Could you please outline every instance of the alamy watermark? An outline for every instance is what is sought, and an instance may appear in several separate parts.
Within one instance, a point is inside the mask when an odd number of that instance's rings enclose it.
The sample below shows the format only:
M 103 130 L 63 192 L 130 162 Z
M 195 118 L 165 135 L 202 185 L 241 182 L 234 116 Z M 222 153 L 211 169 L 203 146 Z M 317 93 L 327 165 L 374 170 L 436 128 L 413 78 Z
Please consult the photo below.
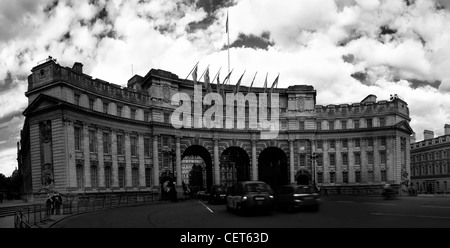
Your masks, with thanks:
M 193 100 L 187 93 L 179 92 L 172 96 L 172 103 L 176 103 L 180 106 L 171 114 L 171 123 L 173 127 L 177 129 L 182 128 L 224 128 L 224 117 L 223 113 L 225 105 L 226 114 L 225 119 L 225 129 L 252 129 L 260 131 L 260 139 L 274 139 L 278 136 L 280 127 L 279 118 L 279 93 L 259 93 L 258 100 L 255 93 L 250 92 L 245 95 L 242 93 L 227 93 L 225 99 L 225 104 L 222 95 L 215 93 L 208 93 L 203 98 L 202 89 L 202 85 L 195 85 Z M 248 127 L 246 128 L 246 102 L 248 102 Z M 203 112 L 203 106 L 210 106 L 207 110 Z M 236 106 L 236 128 L 235 125 L 235 102 Z M 268 107 L 268 96 L 270 96 L 270 102 L 269 109 Z M 270 110 L 270 121 L 268 118 L 268 109 Z

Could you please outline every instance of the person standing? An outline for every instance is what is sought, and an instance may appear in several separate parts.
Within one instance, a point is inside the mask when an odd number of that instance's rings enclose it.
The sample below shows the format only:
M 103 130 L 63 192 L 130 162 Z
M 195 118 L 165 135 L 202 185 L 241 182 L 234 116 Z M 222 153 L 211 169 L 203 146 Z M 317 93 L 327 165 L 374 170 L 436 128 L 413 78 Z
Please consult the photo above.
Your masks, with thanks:
M 49 216 L 51 215 L 52 211 L 52 207 L 53 203 L 52 198 L 48 193 L 47 198 L 45 203 L 46 205 L 46 215 Z

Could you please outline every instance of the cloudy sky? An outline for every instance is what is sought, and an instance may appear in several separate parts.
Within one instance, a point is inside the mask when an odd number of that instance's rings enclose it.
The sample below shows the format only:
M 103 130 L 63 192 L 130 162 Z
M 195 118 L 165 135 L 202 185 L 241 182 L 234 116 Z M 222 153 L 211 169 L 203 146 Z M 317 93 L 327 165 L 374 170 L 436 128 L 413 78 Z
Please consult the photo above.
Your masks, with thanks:
M 271 82 L 280 73 L 279 88 L 297 84 L 311 84 L 318 90 L 317 104 L 350 103 L 360 101 L 369 94 L 376 94 L 379 100 L 388 100 L 391 94 L 397 94 L 409 104 L 412 121 L 411 125 L 421 141 L 424 128 L 431 130 L 437 135 L 443 135 L 443 125 L 450 122 L 450 5 L 446 0 L 173 0 L 20 0 L 16 1 L 0 0 L 0 173 L 10 176 L 16 165 L 16 145 L 24 120 L 22 113 L 28 102 L 24 94 L 27 89 L 27 76 L 37 63 L 51 55 L 63 66 L 71 66 L 77 61 L 84 63 L 84 72 L 94 77 L 124 86 L 133 73 L 144 75 L 152 68 L 168 70 L 184 79 L 198 61 L 200 73 L 210 64 L 211 75 L 222 68 L 222 76 L 227 70 L 227 37 L 225 26 L 228 10 L 231 67 L 235 70 L 233 82 L 246 70 L 242 85 L 249 85 L 255 72 L 259 72 L 255 84 L 262 87 L 266 73 Z

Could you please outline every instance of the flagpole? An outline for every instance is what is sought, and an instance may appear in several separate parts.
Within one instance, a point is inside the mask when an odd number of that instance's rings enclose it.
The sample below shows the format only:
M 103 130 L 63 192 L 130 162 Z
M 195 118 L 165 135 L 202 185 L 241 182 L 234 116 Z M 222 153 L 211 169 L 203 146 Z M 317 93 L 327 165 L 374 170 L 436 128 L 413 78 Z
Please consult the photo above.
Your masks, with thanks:
M 191 70 L 185 79 L 186 81 L 187 79 L 191 74 L 195 68 L 199 63 L 199 60 Z
M 230 73 L 230 54 L 229 47 L 230 49 L 229 34 L 228 19 L 228 9 L 227 11 L 227 15 L 226 26 L 227 36 L 228 48 L 227 46 L 228 54 L 228 73 Z M 231 78 L 231 75 L 230 76 Z

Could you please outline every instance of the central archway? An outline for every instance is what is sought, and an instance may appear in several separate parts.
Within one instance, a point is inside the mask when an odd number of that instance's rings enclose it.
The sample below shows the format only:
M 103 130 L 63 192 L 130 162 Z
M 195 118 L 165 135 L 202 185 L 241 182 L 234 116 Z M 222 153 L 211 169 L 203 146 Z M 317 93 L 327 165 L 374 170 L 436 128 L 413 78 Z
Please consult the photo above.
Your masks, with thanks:
M 230 187 L 236 182 L 242 181 L 246 181 L 250 180 L 250 161 L 249 157 L 247 153 L 243 148 L 237 147 L 230 147 L 225 149 L 222 154 L 220 158 L 220 174 L 221 184 L 226 185 L 224 186 Z
M 281 186 L 289 183 L 288 173 L 287 158 L 286 154 L 280 148 L 274 147 L 268 147 L 261 152 L 258 159 L 258 168 L 259 180 L 263 181 L 267 183 L 275 190 Z
M 205 190 L 209 189 L 212 185 L 213 180 L 212 175 L 212 159 L 209 151 L 205 147 L 198 145 L 192 145 L 185 150 L 181 158 L 182 160 L 187 157 L 199 157 L 204 161 L 204 166 L 200 163 L 193 163 L 191 168 L 189 168 L 188 175 L 190 177 L 190 181 L 196 185 L 189 185 L 194 187 L 195 191 L 201 190 Z

